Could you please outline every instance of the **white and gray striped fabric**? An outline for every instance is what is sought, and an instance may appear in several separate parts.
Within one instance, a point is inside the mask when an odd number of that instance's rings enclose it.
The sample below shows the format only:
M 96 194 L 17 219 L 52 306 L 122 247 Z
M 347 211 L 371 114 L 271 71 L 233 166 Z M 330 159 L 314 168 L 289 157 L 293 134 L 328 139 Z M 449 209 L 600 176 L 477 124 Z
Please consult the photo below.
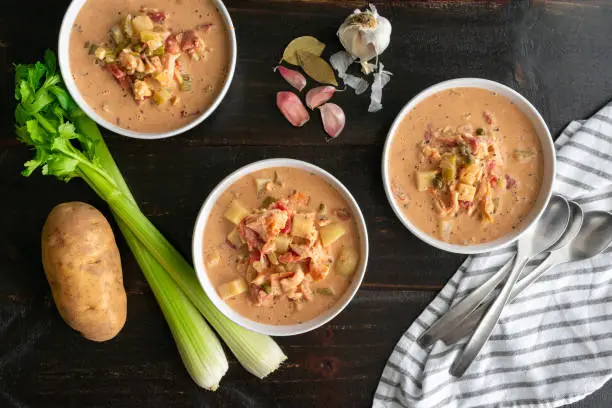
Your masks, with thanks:
M 549 271 L 507 306 L 490 339 L 463 377 L 455 378 L 449 374 L 449 368 L 467 340 L 449 347 L 439 341 L 427 350 L 416 343 L 416 338 L 455 303 L 488 278 L 510 258 L 513 248 L 507 248 L 489 254 L 470 257 L 401 338 L 389 358 L 373 400 L 373 408 L 514 407 L 556 407 L 579 400 L 601 387 L 612 375 L 612 249 L 590 260 L 563 265 Z M 558 164 L 555 191 L 575 200 L 587 210 L 612 210 L 612 102 L 588 120 L 572 122 L 556 140 Z

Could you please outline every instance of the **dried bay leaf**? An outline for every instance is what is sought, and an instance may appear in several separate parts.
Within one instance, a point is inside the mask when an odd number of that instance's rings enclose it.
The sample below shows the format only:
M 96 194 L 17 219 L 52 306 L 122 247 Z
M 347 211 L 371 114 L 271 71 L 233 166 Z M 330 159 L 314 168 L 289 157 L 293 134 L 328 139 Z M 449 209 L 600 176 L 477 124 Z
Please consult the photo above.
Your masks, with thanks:
M 314 37 L 310 36 L 303 36 L 294 39 L 288 44 L 283 53 L 282 62 L 283 60 L 293 65 L 300 65 L 298 60 L 297 51 L 310 52 L 316 56 L 320 56 L 323 51 L 326 45 Z
M 297 54 L 299 64 L 307 75 L 317 82 L 337 86 L 337 83 L 333 69 L 328 63 L 319 56 L 307 51 L 299 50 L 298 49 Z

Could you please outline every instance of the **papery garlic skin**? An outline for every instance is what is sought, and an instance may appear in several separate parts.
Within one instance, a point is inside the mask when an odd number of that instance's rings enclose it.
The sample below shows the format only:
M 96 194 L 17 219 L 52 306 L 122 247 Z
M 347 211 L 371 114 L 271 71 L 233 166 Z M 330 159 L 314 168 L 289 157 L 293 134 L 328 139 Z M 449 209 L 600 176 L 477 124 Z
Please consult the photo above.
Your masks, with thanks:
M 354 89 L 356 96 L 366 91 L 369 85 L 367 81 L 356 76 L 346 73 L 350 65 L 355 61 L 355 57 L 354 57 L 345 51 L 338 51 L 329 58 L 330 63 L 334 69 L 338 72 L 338 76 L 342 79 L 345 85 L 353 89 Z
M 349 53 L 360 60 L 363 72 L 367 74 L 373 72 L 375 66 L 367 62 L 379 55 L 389 46 L 392 28 L 390 21 L 379 15 L 375 7 L 370 3 L 370 10 L 363 11 L 355 10 L 354 13 L 348 16 L 338 30 L 337 34 L 342 45 Z
M 377 71 L 374 75 L 374 79 L 372 85 L 370 98 L 371 102 L 368 108 L 368 112 L 376 112 L 382 109 L 383 106 L 381 102 L 382 100 L 382 91 L 384 87 L 388 84 L 391 78 L 392 73 L 384 70 L 384 65 L 380 63 Z

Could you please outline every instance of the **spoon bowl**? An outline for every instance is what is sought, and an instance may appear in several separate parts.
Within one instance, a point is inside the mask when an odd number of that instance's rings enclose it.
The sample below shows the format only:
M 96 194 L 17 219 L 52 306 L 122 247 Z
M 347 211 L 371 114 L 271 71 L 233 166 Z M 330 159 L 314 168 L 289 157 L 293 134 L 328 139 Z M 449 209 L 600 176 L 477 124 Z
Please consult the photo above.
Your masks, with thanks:
M 549 248 L 548 247 L 548 252 L 552 252 L 560 249 L 565 247 L 574 241 L 574 240 L 581 231 L 584 220 L 584 212 L 581 206 L 575 202 L 569 200 L 568 204 L 570 208 L 570 217 L 568 226 L 563 234 L 559 240 Z
M 575 239 L 565 249 L 563 255 L 565 260 L 560 262 L 567 262 L 583 260 L 590 258 L 601 253 L 609 246 L 612 241 L 612 214 L 605 211 L 593 211 L 585 213 L 583 225 Z
M 530 253 L 525 253 L 526 256 L 532 257 L 543 252 L 547 252 L 557 245 L 566 231 L 569 224 L 572 212 L 569 202 L 563 197 L 559 195 L 553 195 L 540 220 L 536 224 L 530 235 L 519 240 L 519 246 L 523 242 L 530 244 L 526 240 L 531 238 L 531 249 Z

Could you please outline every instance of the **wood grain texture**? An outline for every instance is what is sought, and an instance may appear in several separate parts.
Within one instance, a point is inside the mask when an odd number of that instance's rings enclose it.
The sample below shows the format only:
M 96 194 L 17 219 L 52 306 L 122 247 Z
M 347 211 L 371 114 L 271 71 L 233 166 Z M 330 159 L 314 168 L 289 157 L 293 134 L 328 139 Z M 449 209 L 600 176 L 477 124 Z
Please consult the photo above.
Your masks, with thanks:
M 368 99 L 346 92 L 334 98 L 346 110 L 348 125 L 338 140 L 326 141 L 317 116 L 304 129 L 292 129 L 274 107 L 274 92 L 288 87 L 272 70 L 286 43 L 298 35 L 313 34 L 328 44 L 326 56 L 339 49 L 334 32 L 347 14 L 364 1 L 303 0 L 227 1 L 236 29 L 239 53 L 236 75 L 226 100 L 210 119 L 187 134 L 167 140 L 143 142 L 105 133 L 111 150 L 145 213 L 183 253 L 189 254 L 192 228 L 198 209 L 210 190 L 229 172 L 252 161 L 269 157 L 289 157 L 310 161 L 334 173 L 355 195 L 367 220 L 371 242 L 371 258 L 364 285 L 348 309 L 323 328 L 302 336 L 278 339 L 291 359 L 283 368 L 263 382 L 253 378 L 230 357 L 230 370 L 217 393 L 202 391 L 188 378 L 155 300 L 124 242 L 119 238 L 128 295 L 128 322 L 119 337 L 109 343 L 97 344 L 82 339 L 62 322 L 53 305 L 40 263 L 40 231 L 46 215 L 56 203 L 71 200 L 88 201 L 108 215 L 105 205 L 80 180 L 64 184 L 38 175 L 27 181 L 18 174 L 30 153 L 13 138 L 12 63 L 38 60 L 46 47 L 55 47 L 58 28 L 67 3 L 35 0 L 26 6 L 17 0 L 1 0 L 0 20 L 0 157 L 0 407 L 14 408 L 29 407 L 368 407 L 385 362 L 397 340 L 463 261 L 463 257 L 437 251 L 415 239 L 395 218 L 385 198 L 380 182 L 380 158 L 386 133 L 397 112 L 415 94 L 430 84 L 454 77 L 477 76 L 500 81 L 518 90 L 539 108 L 555 135 L 571 120 L 587 116 L 612 97 L 612 2 L 591 0 L 545 1 L 378 1 L 377 6 L 393 23 L 392 44 L 381 60 L 395 74 L 383 97 L 384 111 L 366 115 Z M 612 406 L 611 384 L 573 407 L 592 408 Z

